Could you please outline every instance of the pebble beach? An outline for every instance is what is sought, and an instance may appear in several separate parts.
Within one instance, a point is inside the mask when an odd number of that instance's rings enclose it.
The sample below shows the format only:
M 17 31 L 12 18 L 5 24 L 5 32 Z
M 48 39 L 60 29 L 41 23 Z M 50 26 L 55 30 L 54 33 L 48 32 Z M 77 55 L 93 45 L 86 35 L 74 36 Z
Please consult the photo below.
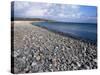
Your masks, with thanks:
M 14 46 L 13 44 L 14 49 L 10 52 L 12 52 L 11 56 L 12 56 L 14 64 L 13 66 L 14 68 L 14 73 L 28 73 L 45 72 L 51 72 L 64 71 L 81 70 L 93 69 L 97 69 L 97 45 L 92 44 L 90 43 L 84 42 L 80 40 L 65 36 L 58 34 L 60 33 L 55 33 L 44 28 L 36 26 L 31 24 L 34 21 L 14 21 L 14 37 L 11 37 L 15 39 L 13 40 Z

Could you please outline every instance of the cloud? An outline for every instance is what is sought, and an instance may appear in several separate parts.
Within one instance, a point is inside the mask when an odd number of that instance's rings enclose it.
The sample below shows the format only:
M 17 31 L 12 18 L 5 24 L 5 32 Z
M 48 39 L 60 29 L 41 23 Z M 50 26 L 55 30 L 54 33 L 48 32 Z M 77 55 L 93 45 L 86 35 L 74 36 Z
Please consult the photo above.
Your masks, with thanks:
M 41 10 L 43 9 L 38 9 L 34 8 L 36 9 L 30 9 L 24 13 L 24 16 L 29 17 L 40 16 L 44 16 L 47 11 L 46 9 Z
M 25 2 L 26 1 L 22 2 L 24 1 L 20 2 L 22 1 L 18 2 L 18 1 L 14 3 L 14 6 L 15 16 L 19 16 L 17 15 L 26 17 L 30 16 L 28 17 L 37 16 L 45 16 L 43 15 L 47 16 L 51 16 L 58 17 L 56 16 L 63 18 L 61 17 L 66 18 L 71 18 L 69 17 L 74 18 L 79 18 L 81 15 L 79 11 L 79 6 L 73 5 L 60 4 L 46 3 L 39 3 Z
M 45 16 L 46 13 L 48 13 L 48 8 L 52 5 L 49 3 L 35 3 L 29 2 L 25 2 L 21 1 L 23 2 L 19 1 L 21 2 L 18 1 L 16 2 L 14 2 L 14 14 L 16 18 L 16 16 L 19 17 L 28 17 L 41 16 Z
M 25 2 L 21 1 L 19 2 L 14 2 L 14 9 L 17 10 L 21 10 L 25 8 L 30 6 L 30 2 Z
M 95 22 L 96 18 L 95 16 L 95 18 L 90 16 L 88 16 L 87 12 L 80 10 L 81 8 L 81 6 L 77 5 L 73 5 L 61 4 L 47 3 L 38 3 L 34 2 L 33 4 L 33 2 L 19 1 L 15 1 L 14 4 L 14 16 L 17 17 L 26 17 L 31 18 L 29 17 L 34 18 L 34 17 L 41 18 L 48 18 L 56 20 L 62 20 L 69 21 L 73 20 L 74 21 L 78 21 L 83 20 L 87 21 L 91 20 L 90 21 L 94 20 Z
M 75 5 L 61 5 L 61 10 L 60 8 L 61 12 L 57 15 L 60 17 L 69 18 L 80 18 L 80 17 L 82 14 L 82 12 L 78 10 L 80 10 L 80 7 Z

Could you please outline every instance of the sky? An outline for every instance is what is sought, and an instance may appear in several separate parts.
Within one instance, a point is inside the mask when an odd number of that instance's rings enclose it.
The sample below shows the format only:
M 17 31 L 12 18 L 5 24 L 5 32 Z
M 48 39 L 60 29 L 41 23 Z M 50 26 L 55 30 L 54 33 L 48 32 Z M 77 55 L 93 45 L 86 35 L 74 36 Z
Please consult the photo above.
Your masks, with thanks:
M 96 23 L 97 21 L 97 7 L 95 6 L 91 6 L 75 5 L 63 4 L 47 3 L 41 3 L 35 2 L 19 1 L 15 1 L 14 4 L 14 6 L 12 4 L 11 8 L 12 7 L 12 12 L 14 11 L 14 17 L 17 18 L 15 17 L 28 18 L 41 18 L 53 20 L 64 22 L 75 22 L 90 23 Z M 14 7 L 14 9 L 13 8 Z

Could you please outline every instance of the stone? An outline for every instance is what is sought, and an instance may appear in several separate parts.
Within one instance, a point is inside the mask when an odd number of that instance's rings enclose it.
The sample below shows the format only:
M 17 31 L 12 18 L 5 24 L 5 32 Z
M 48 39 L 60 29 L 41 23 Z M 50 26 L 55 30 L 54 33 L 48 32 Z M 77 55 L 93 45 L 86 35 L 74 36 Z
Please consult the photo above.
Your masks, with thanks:
M 35 65 L 31 68 L 31 72 L 36 73 L 34 72 L 38 72 L 39 68 L 38 70 L 38 65 Z
M 91 43 L 85 43 L 77 39 L 69 38 L 71 37 L 66 37 L 62 35 L 60 35 L 47 31 L 49 30 L 42 29 L 40 26 L 38 29 L 37 25 L 35 29 L 33 25 L 30 27 L 30 25 L 27 25 L 30 28 L 25 27 L 24 28 L 25 25 L 23 25 L 23 27 L 21 28 L 19 25 L 19 29 L 20 29 L 24 29 L 20 31 L 18 30 L 19 33 L 16 34 L 14 39 L 15 43 L 18 42 L 17 45 L 21 45 L 18 43 L 21 43 L 22 41 L 23 47 L 18 46 L 19 48 L 15 47 L 17 46 L 15 45 L 14 55 L 12 55 L 14 58 L 14 67 L 16 72 L 21 72 L 19 73 L 27 72 L 25 73 L 34 72 L 38 72 L 55 71 L 73 70 L 84 69 L 88 69 L 97 68 L 97 47 L 94 45 L 89 44 Z M 23 39 L 19 40 L 19 38 L 20 37 L 16 35 L 20 35 L 22 38 Z M 18 40 L 20 41 L 21 42 L 16 41 Z M 21 35 L 19 34 L 22 33 Z M 27 33 L 27 37 L 26 35 Z M 86 63 L 87 62 L 89 63 Z
M 34 66 L 38 64 L 36 62 L 32 62 L 31 66 Z
M 38 62 L 40 60 L 40 56 L 37 56 L 36 59 Z
M 19 54 L 17 51 L 14 51 L 14 57 L 17 57 Z
M 97 62 L 97 59 L 93 59 L 94 62 Z

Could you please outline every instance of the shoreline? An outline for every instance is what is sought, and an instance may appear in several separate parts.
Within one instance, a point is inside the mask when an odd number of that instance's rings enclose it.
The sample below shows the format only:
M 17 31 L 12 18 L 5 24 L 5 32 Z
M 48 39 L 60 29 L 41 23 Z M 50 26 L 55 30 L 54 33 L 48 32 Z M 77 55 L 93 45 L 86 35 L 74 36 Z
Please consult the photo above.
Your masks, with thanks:
M 12 25 L 14 24 L 14 22 L 18 24 L 21 24 L 22 23 L 23 24 L 23 22 L 26 24 L 30 24 L 30 25 L 37 26 L 47 30 L 51 32 L 56 33 L 65 37 L 67 37 L 74 39 L 84 42 L 84 43 L 89 43 L 89 44 L 92 44 L 97 46 L 97 42 L 94 42 L 92 40 L 84 39 L 80 37 L 78 37 L 74 35 L 72 35 L 68 33 L 63 33 L 64 32 L 56 31 L 57 30 L 50 29 L 46 27 L 40 26 L 39 25 L 35 25 L 34 22 L 44 22 L 44 21 L 20 21 L 18 20 L 18 21 L 12 21 L 13 24 Z M 34 25 L 33 24 L 34 24 Z
M 11 48 L 12 48 L 11 52 L 12 69 L 14 69 L 13 73 L 17 74 L 20 73 L 28 73 L 45 72 L 54 72 L 59 71 L 80 70 L 93 69 L 97 69 L 97 46 L 93 44 L 87 43 L 80 40 L 75 39 L 70 37 L 66 37 L 62 35 L 60 35 L 44 28 L 36 26 L 31 24 L 33 21 L 32 22 L 28 21 L 15 21 L 14 24 L 14 31 L 13 29 L 11 33 L 14 33 L 14 36 L 11 37 L 12 39 L 11 43 L 13 43 Z
M 95 42 L 91 40 L 80 38 L 82 37 L 78 37 L 74 35 L 72 35 L 69 33 L 64 33 L 56 30 L 50 29 L 46 27 L 38 25 L 36 25 L 33 23 L 31 23 L 31 24 L 45 29 L 51 32 L 56 33 L 65 37 L 67 37 L 78 40 L 83 42 L 92 44 L 97 46 L 97 41 Z

